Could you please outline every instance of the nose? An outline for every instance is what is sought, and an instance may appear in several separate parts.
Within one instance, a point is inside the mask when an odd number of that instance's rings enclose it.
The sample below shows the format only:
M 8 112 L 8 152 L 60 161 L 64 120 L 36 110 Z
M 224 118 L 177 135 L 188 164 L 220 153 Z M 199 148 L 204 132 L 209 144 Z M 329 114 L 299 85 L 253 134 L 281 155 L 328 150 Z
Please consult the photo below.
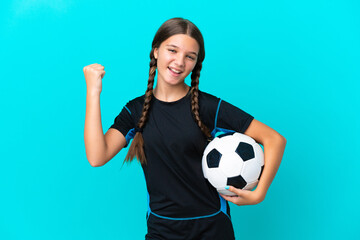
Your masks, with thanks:
M 184 56 L 185 58 L 184 54 L 177 54 L 175 61 L 175 66 L 176 64 L 179 68 L 183 68 L 185 64 Z

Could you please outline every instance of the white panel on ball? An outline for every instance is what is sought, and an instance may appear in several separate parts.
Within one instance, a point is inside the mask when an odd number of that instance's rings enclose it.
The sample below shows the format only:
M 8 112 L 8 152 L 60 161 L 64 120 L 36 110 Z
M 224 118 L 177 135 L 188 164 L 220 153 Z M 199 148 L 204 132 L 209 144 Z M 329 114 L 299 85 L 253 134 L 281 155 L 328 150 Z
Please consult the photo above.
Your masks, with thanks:
M 224 188 L 218 188 L 217 191 L 222 194 L 225 195 L 232 196 L 236 196 L 236 194 L 230 191 L 229 191 Z
M 226 185 L 226 179 L 227 179 L 218 168 L 211 168 L 209 169 L 208 170 L 208 175 L 212 177 L 210 177 L 208 178 L 209 182 L 215 187 L 217 188 L 221 187 L 225 187 Z
M 235 150 L 239 142 L 238 141 L 234 141 L 234 137 L 231 135 L 229 136 L 225 136 L 221 138 L 216 138 L 214 139 L 218 139 L 213 145 L 220 153 L 224 154 L 228 152 L 233 152 L 234 148 Z
M 255 158 L 259 160 L 261 162 L 259 162 L 262 167 L 264 164 L 264 154 L 263 150 L 259 144 L 258 143 L 254 143 L 256 144 L 253 144 L 253 146 L 255 154 Z
M 222 157 L 219 166 L 220 170 L 224 173 L 224 175 L 228 177 L 232 177 L 240 175 L 244 163 L 236 152 L 233 152 L 235 151 L 224 154 Z
M 241 175 L 247 183 L 252 182 L 257 180 L 260 174 L 261 170 L 261 166 L 257 160 L 256 158 L 244 162 L 243 168 L 241 172 Z
M 252 190 L 258 183 L 258 179 L 257 181 L 250 183 L 247 184 L 244 188 L 244 190 Z
M 239 138 L 241 140 L 239 141 L 250 143 L 250 144 L 255 143 L 255 140 L 252 138 L 244 134 L 243 134 L 236 132 L 235 132 L 233 136 L 235 136 Z

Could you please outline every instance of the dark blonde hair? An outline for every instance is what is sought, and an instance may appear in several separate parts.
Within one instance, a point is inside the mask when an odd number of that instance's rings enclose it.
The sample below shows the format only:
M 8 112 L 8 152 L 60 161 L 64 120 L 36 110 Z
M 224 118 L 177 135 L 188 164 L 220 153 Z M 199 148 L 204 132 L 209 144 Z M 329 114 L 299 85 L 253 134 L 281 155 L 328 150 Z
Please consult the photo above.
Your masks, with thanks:
M 199 82 L 200 72 L 202 68 L 202 63 L 205 57 L 204 40 L 200 31 L 193 23 L 186 19 L 180 18 L 172 18 L 163 23 L 155 34 L 152 44 L 152 48 L 150 52 L 150 66 L 148 83 L 141 116 L 137 125 L 137 131 L 126 156 L 124 162 L 131 162 L 135 157 L 139 160 L 141 164 L 146 164 L 146 159 L 144 149 L 144 142 L 141 129 L 143 129 L 147 120 L 151 101 L 153 93 L 153 86 L 157 65 L 157 61 L 154 57 L 154 49 L 159 47 L 163 41 L 176 34 L 186 34 L 195 39 L 199 45 L 199 50 L 197 62 L 191 74 L 191 108 L 194 119 L 201 130 L 207 138 L 211 138 L 210 130 L 202 122 L 199 115 L 199 106 L 198 102 L 199 90 Z

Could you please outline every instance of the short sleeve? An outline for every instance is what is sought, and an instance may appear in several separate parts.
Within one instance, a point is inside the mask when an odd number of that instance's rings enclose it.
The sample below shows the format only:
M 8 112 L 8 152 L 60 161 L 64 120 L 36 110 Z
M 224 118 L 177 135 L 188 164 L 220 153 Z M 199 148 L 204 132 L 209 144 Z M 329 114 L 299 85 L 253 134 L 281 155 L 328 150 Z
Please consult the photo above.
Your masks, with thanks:
M 254 118 L 253 116 L 239 108 L 223 100 L 221 100 L 218 112 L 217 121 L 216 127 L 222 128 L 230 130 L 233 130 L 240 133 L 244 133 Z
M 135 127 L 133 117 L 130 108 L 130 106 L 129 101 L 123 108 L 119 114 L 115 117 L 114 122 L 110 127 L 110 128 L 114 128 L 121 132 L 126 139 L 126 144 L 124 147 L 124 148 L 128 146 L 128 144 L 131 139 L 132 138 L 130 130 L 131 130 Z

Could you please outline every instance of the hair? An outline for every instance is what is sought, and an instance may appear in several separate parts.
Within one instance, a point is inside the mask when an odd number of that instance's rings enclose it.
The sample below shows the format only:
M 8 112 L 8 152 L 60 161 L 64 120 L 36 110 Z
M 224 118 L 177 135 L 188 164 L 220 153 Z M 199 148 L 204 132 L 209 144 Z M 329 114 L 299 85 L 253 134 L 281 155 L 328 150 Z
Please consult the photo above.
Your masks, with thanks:
M 134 137 L 124 161 L 124 162 L 131 162 L 135 157 L 139 160 L 141 164 L 146 164 L 146 159 L 144 149 L 144 142 L 142 132 L 147 120 L 151 101 L 153 94 L 153 87 L 155 75 L 156 75 L 157 61 L 154 56 L 154 49 L 160 47 L 161 43 L 170 37 L 177 34 L 185 34 L 195 39 L 199 45 L 199 51 L 196 64 L 191 73 L 191 108 L 194 119 L 203 133 L 207 138 L 211 138 L 210 130 L 204 124 L 201 120 L 199 114 L 199 105 L 198 101 L 199 93 L 199 82 L 200 72 L 202 68 L 202 63 L 205 57 L 204 40 L 200 31 L 193 23 L 186 19 L 180 18 L 173 18 L 164 22 L 157 31 L 152 42 L 152 48 L 150 52 L 150 66 L 148 83 L 145 95 L 143 107 L 141 116 L 137 125 L 137 131 Z

